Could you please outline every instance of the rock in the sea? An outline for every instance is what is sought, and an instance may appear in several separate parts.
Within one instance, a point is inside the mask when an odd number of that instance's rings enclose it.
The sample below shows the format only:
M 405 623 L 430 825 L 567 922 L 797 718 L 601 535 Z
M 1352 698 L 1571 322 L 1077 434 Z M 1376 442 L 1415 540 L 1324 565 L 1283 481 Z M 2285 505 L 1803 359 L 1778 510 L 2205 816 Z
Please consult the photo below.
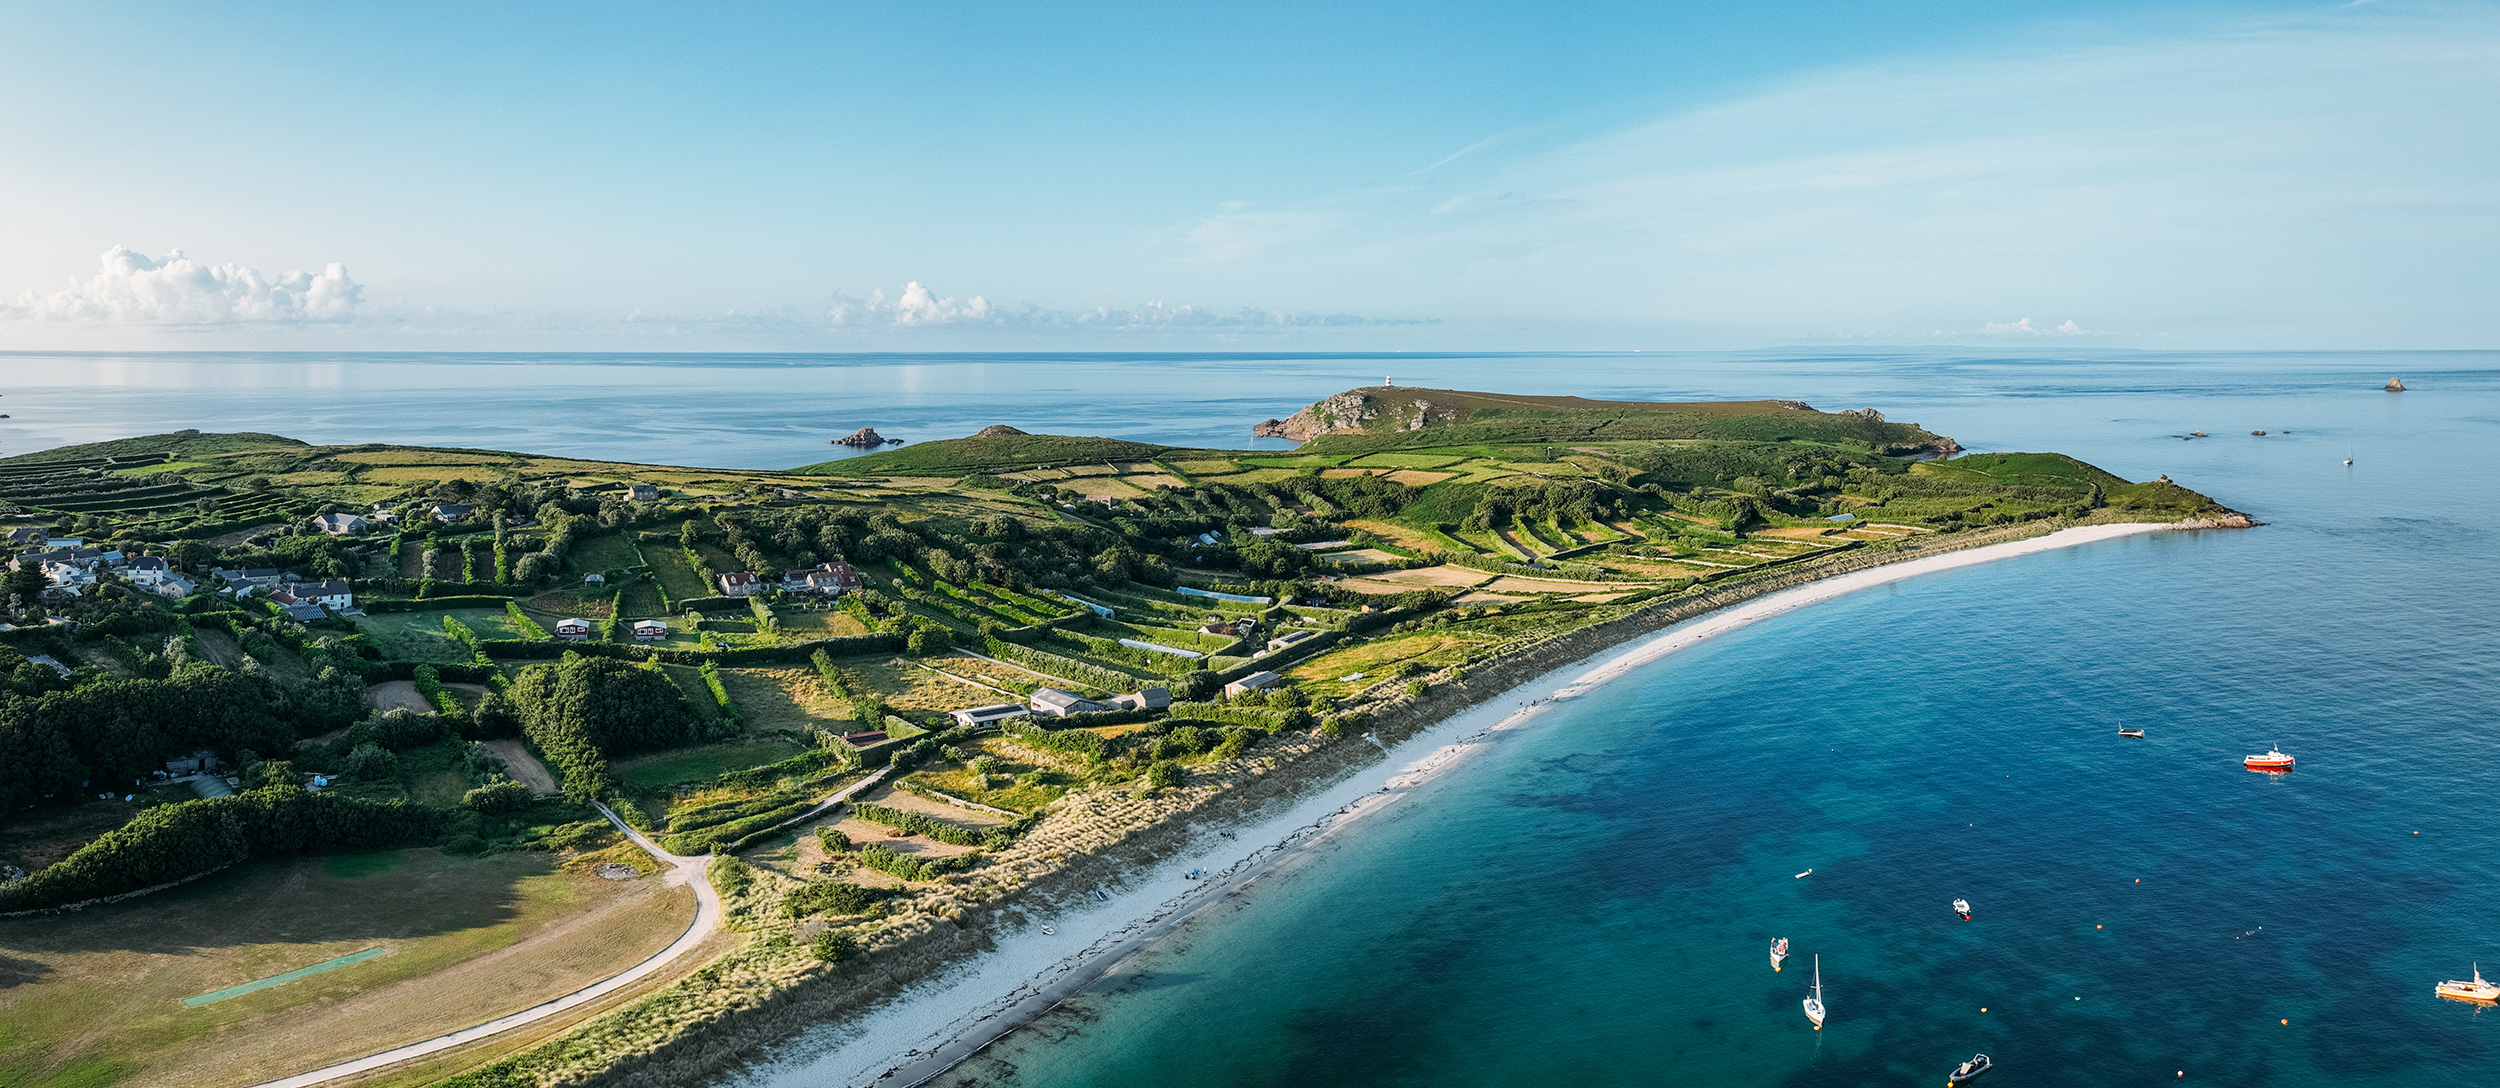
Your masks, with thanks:
M 886 444 L 886 440 L 871 427 L 862 427 L 852 435 L 845 438 L 833 440 L 833 443 L 856 448 L 872 448 Z

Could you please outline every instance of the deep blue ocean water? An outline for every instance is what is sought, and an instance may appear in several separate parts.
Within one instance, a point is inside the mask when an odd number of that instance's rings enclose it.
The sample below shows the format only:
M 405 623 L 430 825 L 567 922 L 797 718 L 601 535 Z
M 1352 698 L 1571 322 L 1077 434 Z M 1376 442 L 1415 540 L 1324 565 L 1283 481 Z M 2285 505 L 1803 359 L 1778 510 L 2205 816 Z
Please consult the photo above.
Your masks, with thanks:
M 1985 1049 L 2001 1066 L 1983 1085 L 2476 1083 L 2500 1077 L 2500 1014 L 2437 1000 L 2431 985 L 2500 955 L 2500 619 L 2500 552 L 2488 516 L 2500 494 L 2500 354 L 1772 353 L 1685 355 L 1306 357 L 127 357 L 0 355 L 0 452 L 177 427 L 268 430 L 316 441 L 403 441 L 738 467 L 787 467 L 833 453 L 823 440 L 865 424 L 912 439 L 960 436 L 985 424 L 1238 447 L 1249 423 L 1388 373 L 1404 384 L 1644 398 L 1783 397 L 1832 408 L 1872 405 L 1985 450 L 2058 449 L 2138 480 L 2163 472 L 2269 523 L 2259 530 L 2142 536 L 1906 581 L 1766 621 L 1665 660 L 1559 710 L 1253 892 L 953 1075 L 954 1084 L 1079 1086 L 1937 1083 L 1954 1060 Z M 1831 1026 L 1810 1032 L 1798 1009 L 1812 955 L 1822 954 Z M 2250 774 L 2237 761 L 2276 742 L 2301 759 L 2290 776 Z M 1770 973 L 1763 946 L 1780 934 L 1796 945 L 1788 973 Z M 2379 392 L 2398 373 L 2415 392 Z

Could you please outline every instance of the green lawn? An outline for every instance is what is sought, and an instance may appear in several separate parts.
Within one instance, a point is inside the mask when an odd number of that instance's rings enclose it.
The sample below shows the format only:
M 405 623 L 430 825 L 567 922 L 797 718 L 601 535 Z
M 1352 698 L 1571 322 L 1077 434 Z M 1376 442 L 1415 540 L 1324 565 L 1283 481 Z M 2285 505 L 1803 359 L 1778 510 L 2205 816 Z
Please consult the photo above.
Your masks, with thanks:
M 235 1088 L 435 1034 L 526 1007 L 630 965 L 671 941 L 690 915 L 691 897 L 656 880 L 611 882 L 561 870 L 554 855 L 534 850 L 455 859 L 430 849 L 252 862 L 169 891 L 64 916 L 0 919 L 0 1084 L 13 1088 L 103 1088 L 120 1083 Z M 374 948 L 380 957 L 209 1004 L 186 1006 L 183 1000 Z M 491 968 L 473 962 L 494 952 L 503 960 Z
M 807 749 L 795 742 L 774 736 L 687 748 L 613 764 L 611 769 L 621 784 L 632 790 L 662 789 L 677 783 L 707 781 L 724 773 L 765 765 L 803 753 Z
M 394 657 L 409 660 L 449 663 L 470 661 L 470 653 L 443 631 L 442 619 L 446 614 L 469 626 L 480 639 L 510 639 L 520 637 L 503 609 L 455 609 L 371 614 L 358 620 L 359 628 Z

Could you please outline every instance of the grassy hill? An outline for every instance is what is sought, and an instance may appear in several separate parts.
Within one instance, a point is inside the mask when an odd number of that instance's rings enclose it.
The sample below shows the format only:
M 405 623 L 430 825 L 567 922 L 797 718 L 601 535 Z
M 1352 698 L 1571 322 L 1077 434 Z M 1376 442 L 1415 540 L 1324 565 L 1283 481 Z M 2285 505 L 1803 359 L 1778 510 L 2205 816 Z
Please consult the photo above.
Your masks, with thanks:
M 142 459 L 179 460 L 202 456 L 276 448 L 307 448 L 304 442 L 282 436 L 254 432 L 220 433 L 177 432 L 66 446 L 1 458 L 0 466 L 42 463 L 109 460 L 126 463 Z
M 1636 402 L 1398 387 L 1365 387 L 1328 397 L 1261 432 L 1308 438 L 1304 450 L 1316 453 L 1372 452 L 1485 443 L 1552 443 L 1639 440 L 1815 441 L 1855 447 L 1883 454 L 1950 453 L 1959 448 L 1951 440 L 1913 425 L 1884 421 L 1879 414 L 1856 412 L 1827 413 L 1790 401 Z

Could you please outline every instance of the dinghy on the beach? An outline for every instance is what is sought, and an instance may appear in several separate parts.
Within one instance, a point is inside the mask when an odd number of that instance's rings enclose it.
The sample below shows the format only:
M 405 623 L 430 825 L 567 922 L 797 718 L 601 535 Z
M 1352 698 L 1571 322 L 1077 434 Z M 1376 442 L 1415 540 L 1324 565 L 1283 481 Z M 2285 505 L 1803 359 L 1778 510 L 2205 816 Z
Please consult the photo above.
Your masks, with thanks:
M 1789 941 L 1783 937 L 1774 940 L 1770 946 L 1769 953 L 1770 962 L 1775 972 L 1781 971 L 1783 963 L 1789 952 Z
M 1949 1088 L 1956 1088 L 1973 1080 L 1989 1071 L 1992 1067 L 1992 1061 L 1986 1054 L 1976 1054 L 1970 1059 L 1957 1065 L 1948 1076 L 1947 1084 Z

